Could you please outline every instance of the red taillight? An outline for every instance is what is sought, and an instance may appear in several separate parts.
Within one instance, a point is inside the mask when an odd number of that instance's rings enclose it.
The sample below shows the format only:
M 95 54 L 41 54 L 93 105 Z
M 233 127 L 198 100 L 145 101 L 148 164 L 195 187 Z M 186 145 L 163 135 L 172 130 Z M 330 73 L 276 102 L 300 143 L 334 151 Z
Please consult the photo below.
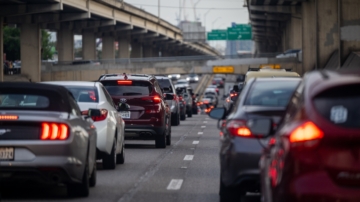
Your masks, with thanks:
M 93 121 L 97 122 L 98 121 L 102 121 L 106 119 L 108 114 L 108 110 L 104 109 L 99 110 L 101 111 L 101 115 L 99 116 L 94 116 L 90 117 L 94 120 Z
M 314 123 L 310 122 L 305 122 L 294 130 L 293 131 L 290 135 L 289 139 L 291 143 L 297 143 L 310 141 L 322 139 L 324 135 L 324 134 Z
M 214 89 L 217 91 L 215 92 L 219 92 L 219 89 L 218 88 Z
M 92 99 L 94 101 L 98 100 L 96 99 L 96 95 L 94 91 L 90 91 L 88 92 L 90 99 Z
M 237 93 L 234 93 L 230 94 L 230 97 L 234 97 L 237 96 Z
M 174 94 L 173 96 L 173 100 L 178 101 L 178 96 Z
M 213 81 L 212 84 L 215 85 L 216 83 L 216 81 Z
M 251 132 L 249 128 L 247 127 L 245 122 L 243 121 L 237 120 L 233 120 L 227 123 L 227 129 L 231 135 L 236 136 L 246 137 L 250 137 L 251 136 Z
M 18 120 L 19 117 L 16 115 L 0 115 L 0 120 Z
M 128 80 L 119 80 L 116 82 L 120 85 L 132 85 L 132 81 Z
M 42 123 L 41 127 L 41 134 L 40 139 L 43 140 L 64 140 L 68 139 L 69 135 L 69 129 L 67 125 L 66 124 L 54 123 Z
M 179 101 L 183 101 L 183 97 L 181 96 L 177 97 L 179 98 Z
M 147 102 L 157 103 L 161 103 L 161 99 L 160 96 L 156 95 L 152 97 L 144 97 L 141 99 Z

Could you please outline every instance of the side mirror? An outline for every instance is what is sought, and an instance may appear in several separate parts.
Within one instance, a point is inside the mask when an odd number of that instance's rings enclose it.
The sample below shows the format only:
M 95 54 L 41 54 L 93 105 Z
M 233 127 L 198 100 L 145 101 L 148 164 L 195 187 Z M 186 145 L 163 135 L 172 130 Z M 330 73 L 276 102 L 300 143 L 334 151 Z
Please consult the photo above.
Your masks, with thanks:
M 94 116 L 101 116 L 101 111 L 98 109 L 90 109 L 89 108 L 88 113 L 87 115 L 91 117 Z
M 175 97 L 171 94 L 169 94 L 165 93 L 164 96 L 165 100 L 173 100 L 174 98 Z
M 247 125 L 249 128 L 251 132 L 252 136 L 262 137 L 266 137 L 269 136 L 272 129 L 272 120 L 267 118 L 256 118 L 248 120 Z
M 214 108 L 210 111 L 209 115 L 211 118 L 219 120 L 222 119 L 224 119 L 226 114 L 226 109 L 224 108 Z

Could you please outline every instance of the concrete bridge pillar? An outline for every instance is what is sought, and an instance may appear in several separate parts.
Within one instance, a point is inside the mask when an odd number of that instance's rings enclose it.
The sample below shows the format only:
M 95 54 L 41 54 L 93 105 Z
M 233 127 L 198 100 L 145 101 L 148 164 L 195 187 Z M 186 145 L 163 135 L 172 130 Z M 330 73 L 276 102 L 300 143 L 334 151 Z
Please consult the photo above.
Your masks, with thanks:
M 32 82 L 41 82 L 41 32 L 40 28 L 38 24 L 21 24 L 20 40 L 20 44 L 21 60 L 22 64 L 21 73 L 28 76 Z
M 131 58 L 142 58 L 143 56 L 143 48 L 141 43 L 136 42 L 132 42 L 131 45 Z
M 72 30 L 68 27 L 64 25 L 65 26 L 61 26 L 61 29 L 57 31 L 57 42 L 58 60 L 61 61 L 73 61 L 74 59 L 74 34 Z
M 96 52 L 96 38 L 95 34 L 93 30 L 84 30 L 82 36 L 82 43 L 83 59 L 86 60 L 93 60 L 97 59 Z
M 115 60 L 115 40 L 114 36 L 110 35 L 104 35 L 102 39 L 103 46 L 102 47 L 102 59 L 107 60 Z
M 118 40 L 118 49 L 119 47 L 118 55 L 119 53 L 118 57 L 121 58 L 130 58 L 130 42 L 129 38 L 125 37 L 119 37 Z
M 153 50 L 152 46 L 143 46 L 144 52 L 143 50 L 144 54 L 144 58 L 149 57 L 153 57 Z
M 3 48 L 3 17 L 0 17 L 0 64 L 1 66 L 0 71 L 1 69 L 0 74 L 0 82 L 3 82 L 4 81 L 3 68 L 3 61 L 4 63 L 3 58 L 4 58 L 3 55 L 4 55 Z

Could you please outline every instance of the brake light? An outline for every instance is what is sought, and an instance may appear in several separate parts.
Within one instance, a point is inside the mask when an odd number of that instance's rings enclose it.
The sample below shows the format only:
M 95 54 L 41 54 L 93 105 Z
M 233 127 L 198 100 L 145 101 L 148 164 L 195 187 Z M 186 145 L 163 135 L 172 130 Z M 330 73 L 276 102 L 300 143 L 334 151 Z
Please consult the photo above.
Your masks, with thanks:
M 99 110 L 101 111 L 101 115 L 99 116 L 91 116 L 91 118 L 92 118 L 94 122 L 101 121 L 102 121 L 106 119 L 108 114 L 108 110 L 104 109 Z
M 174 94 L 173 96 L 173 100 L 178 101 L 178 96 Z
M 160 103 L 161 102 L 161 98 L 160 97 L 156 95 L 156 96 L 153 97 L 153 102 L 156 103 Z
M 177 97 L 179 98 L 179 101 L 183 101 L 183 97 L 181 96 Z
M 141 99 L 147 102 L 151 102 L 154 103 L 158 104 L 156 103 L 161 103 L 161 99 L 160 96 L 156 95 L 152 97 L 144 97 Z
M 236 136 L 245 137 L 249 137 L 251 136 L 251 132 L 249 128 L 246 125 L 245 121 L 237 120 L 233 120 L 227 123 L 227 129 L 231 135 Z
M 69 135 L 69 129 L 67 125 L 66 124 L 54 123 L 42 123 L 41 127 L 41 134 L 40 139 L 43 140 L 64 140 L 68 139 Z
M 298 127 L 291 133 L 289 138 L 291 143 L 297 143 L 311 141 L 315 140 L 319 140 L 323 138 L 324 134 L 315 124 L 309 121 L 304 123 Z
M 18 120 L 19 117 L 16 115 L 0 115 L 0 120 Z
M 132 85 L 132 81 L 126 80 L 119 80 L 116 82 L 120 85 Z
M 217 91 L 215 92 L 219 92 L 219 89 L 218 88 L 214 89 Z
M 230 94 L 230 97 L 234 97 L 237 96 L 237 93 L 234 93 Z

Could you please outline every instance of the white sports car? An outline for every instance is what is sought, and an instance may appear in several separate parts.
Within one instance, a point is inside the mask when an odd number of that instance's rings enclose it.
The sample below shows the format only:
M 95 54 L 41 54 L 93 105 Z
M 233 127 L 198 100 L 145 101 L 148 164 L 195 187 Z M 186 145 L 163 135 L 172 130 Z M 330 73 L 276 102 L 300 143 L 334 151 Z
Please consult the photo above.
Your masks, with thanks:
M 97 141 L 97 159 L 102 159 L 103 167 L 106 169 L 115 169 L 116 164 L 123 164 L 125 160 L 124 149 L 124 132 L 125 124 L 123 120 L 116 109 L 111 97 L 100 82 L 88 82 L 66 81 L 60 81 L 58 82 L 44 82 L 44 83 L 63 86 L 71 92 L 75 98 L 83 114 L 87 113 L 86 109 L 93 108 L 98 109 L 102 112 L 100 117 L 93 118 L 95 127 L 96 127 L 98 136 Z

